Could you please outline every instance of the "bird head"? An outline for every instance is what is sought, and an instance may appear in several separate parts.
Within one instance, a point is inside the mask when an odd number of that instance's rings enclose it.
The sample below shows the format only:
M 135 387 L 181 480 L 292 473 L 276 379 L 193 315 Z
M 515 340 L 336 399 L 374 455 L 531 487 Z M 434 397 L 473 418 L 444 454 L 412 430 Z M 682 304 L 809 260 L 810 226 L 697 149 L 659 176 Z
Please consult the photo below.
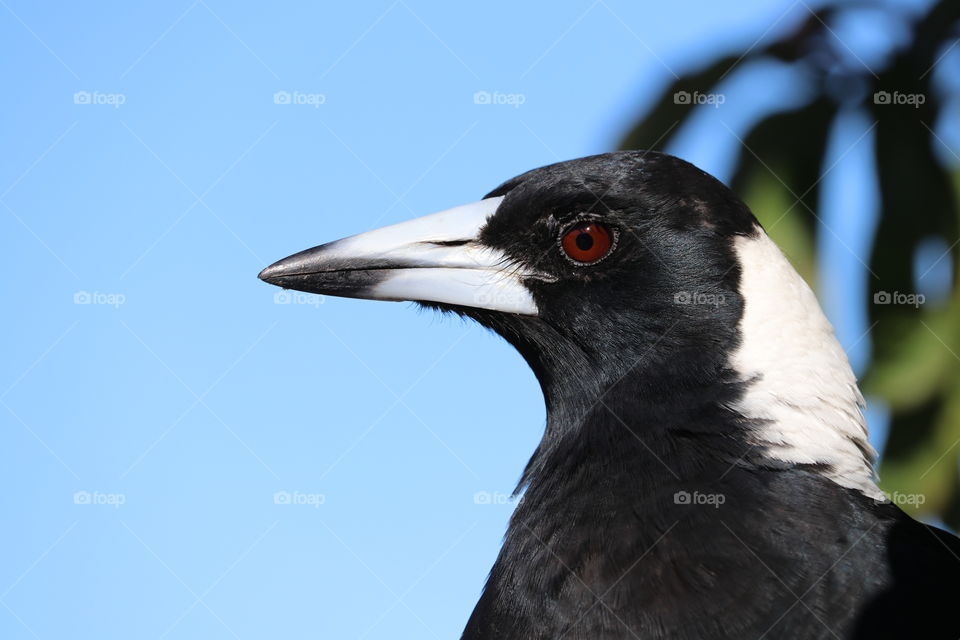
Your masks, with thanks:
M 496 331 L 517 348 L 531 366 L 543 387 L 548 409 L 547 439 L 574 428 L 601 404 L 607 409 L 628 401 L 634 414 L 639 406 L 652 424 L 666 421 L 693 430 L 710 411 L 724 414 L 722 422 L 776 464 L 816 464 L 842 485 L 873 491 L 873 458 L 860 409 L 861 398 L 847 360 L 813 294 L 761 228 L 747 207 L 717 179 L 676 157 L 654 152 L 624 151 L 559 163 L 527 172 L 502 184 L 480 201 L 307 249 L 265 268 L 259 278 L 285 288 L 336 296 L 414 302 L 467 316 Z

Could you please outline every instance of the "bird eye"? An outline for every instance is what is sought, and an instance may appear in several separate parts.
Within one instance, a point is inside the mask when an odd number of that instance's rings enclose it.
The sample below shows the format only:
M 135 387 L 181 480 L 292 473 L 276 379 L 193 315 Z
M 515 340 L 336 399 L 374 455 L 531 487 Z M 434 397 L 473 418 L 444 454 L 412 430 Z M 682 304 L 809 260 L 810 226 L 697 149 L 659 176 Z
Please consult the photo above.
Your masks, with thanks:
M 603 225 L 594 221 L 583 221 L 568 228 L 562 235 L 560 245 L 566 256 L 577 264 L 583 265 L 596 263 L 607 256 L 615 245 L 616 234 Z

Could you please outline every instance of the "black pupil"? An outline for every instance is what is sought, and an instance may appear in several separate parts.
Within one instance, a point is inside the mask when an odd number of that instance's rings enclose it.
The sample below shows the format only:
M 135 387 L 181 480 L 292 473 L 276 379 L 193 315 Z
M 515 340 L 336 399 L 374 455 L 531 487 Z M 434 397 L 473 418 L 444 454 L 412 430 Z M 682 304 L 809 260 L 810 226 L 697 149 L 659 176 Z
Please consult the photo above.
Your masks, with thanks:
M 594 241 L 593 237 L 589 233 L 584 230 L 579 233 L 576 238 L 575 241 L 577 248 L 582 251 L 589 251 L 593 247 Z

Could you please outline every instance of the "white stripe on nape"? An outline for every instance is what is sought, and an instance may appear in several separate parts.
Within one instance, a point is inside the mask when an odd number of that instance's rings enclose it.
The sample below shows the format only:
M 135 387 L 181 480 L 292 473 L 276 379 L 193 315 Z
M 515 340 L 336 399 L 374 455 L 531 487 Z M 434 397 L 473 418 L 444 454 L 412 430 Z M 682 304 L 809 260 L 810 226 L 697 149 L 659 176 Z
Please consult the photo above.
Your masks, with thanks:
M 864 401 L 845 353 L 811 289 L 765 232 L 759 228 L 753 237 L 740 236 L 734 242 L 741 270 L 740 292 L 745 304 L 740 326 L 741 344 L 731 358 L 731 364 L 746 384 L 744 395 L 734 408 L 743 416 L 757 422 L 754 436 L 760 457 L 788 464 L 825 465 L 823 475 L 840 485 L 858 490 L 874 499 L 886 499 L 877 485 L 874 467 L 876 452 L 869 443 L 867 427 L 862 411 Z

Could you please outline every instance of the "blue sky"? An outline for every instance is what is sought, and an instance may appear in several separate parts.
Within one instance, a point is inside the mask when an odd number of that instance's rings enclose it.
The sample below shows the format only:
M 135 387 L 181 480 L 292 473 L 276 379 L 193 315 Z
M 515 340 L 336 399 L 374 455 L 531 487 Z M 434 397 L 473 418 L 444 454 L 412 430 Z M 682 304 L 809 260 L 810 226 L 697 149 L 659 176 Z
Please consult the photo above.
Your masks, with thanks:
M 543 428 L 543 405 L 533 376 L 510 347 L 478 327 L 402 305 L 279 294 L 255 276 L 269 262 L 321 242 L 477 199 L 501 181 L 538 165 L 613 149 L 626 127 L 670 79 L 709 55 L 775 35 L 805 16 L 804 3 L 746 0 L 733 9 L 714 2 L 636 3 L 613 0 L 559 4 L 417 2 L 238 4 L 219 0 L 42 4 L 0 1 L 0 65 L 7 90 L 0 133 L 0 238 L 4 271 L 4 358 L 0 364 L 2 508 L 6 514 L 0 570 L 0 638 L 457 638 L 496 554 L 511 508 L 508 497 Z M 722 177 L 727 169 L 715 149 L 736 142 L 710 119 L 740 116 L 719 109 L 697 133 L 687 132 L 675 151 Z M 862 313 L 843 307 L 844 292 L 827 289 L 828 307 L 859 364 L 867 355 Z M 870 136 L 841 162 L 834 177 L 868 202 L 872 187 L 851 162 L 870 153 Z M 862 282 L 856 257 L 832 244 L 823 261 L 839 275 L 834 285 Z M 841 232 L 853 245 L 869 207 Z M 476 104 L 475 93 L 488 92 L 496 104 Z

